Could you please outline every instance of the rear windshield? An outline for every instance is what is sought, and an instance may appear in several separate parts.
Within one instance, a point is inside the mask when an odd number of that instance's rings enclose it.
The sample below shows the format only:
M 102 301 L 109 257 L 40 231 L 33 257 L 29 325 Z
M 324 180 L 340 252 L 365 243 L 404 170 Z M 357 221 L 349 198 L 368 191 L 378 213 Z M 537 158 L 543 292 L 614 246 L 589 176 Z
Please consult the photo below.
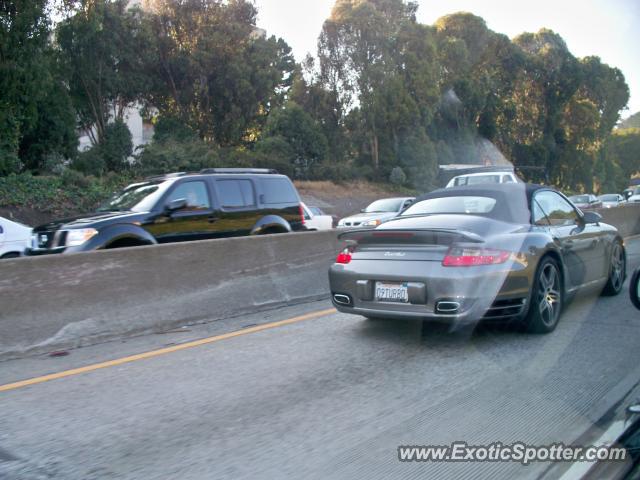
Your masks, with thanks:
M 281 177 L 277 177 L 275 178 L 265 178 L 261 179 L 263 197 L 261 200 L 263 204 L 295 204 L 300 202 L 296 190 L 289 179 Z
M 363 211 L 366 213 L 375 213 L 398 212 L 404 200 L 402 199 L 384 199 L 373 202 Z
M 410 215 L 445 214 L 487 214 L 492 212 L 497 202 L 495 198 L 476 196 L 452 196 L 446 197 L 427 199 L 414 204 L 402 213 L 403 216 Z
M 457 186 L 474 185 L 483 184 L 500 183 L 500 175 L 482 175 L 480 176 L 469 176 L 457 178 L 454 183 L 456 187 Z

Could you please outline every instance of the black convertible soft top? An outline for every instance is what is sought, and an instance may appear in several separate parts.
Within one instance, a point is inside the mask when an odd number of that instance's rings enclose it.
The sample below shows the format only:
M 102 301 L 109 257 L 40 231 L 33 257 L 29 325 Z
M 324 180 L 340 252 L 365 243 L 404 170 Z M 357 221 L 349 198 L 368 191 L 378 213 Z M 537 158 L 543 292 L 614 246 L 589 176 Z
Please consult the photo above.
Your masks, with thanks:
M 496 200 L 496 204 L 492 211 L 485 216 L 507 222 L 513 223 L 526 224 L 530 223 L 531 213 L 530 207 L 531 203 L 531 199 L 536 191 L 543 189 L 548 190 L 553 190 L 549 187 L 535 184 L 513 183 L 505 184 L 490 184 L 454 187 L 450 188 L 439 189 L 423 195 L 419 196 L 414 203 L 415 204 L 423 200 L 446 197 L 469 196 L 476 196 L 492 198 Z

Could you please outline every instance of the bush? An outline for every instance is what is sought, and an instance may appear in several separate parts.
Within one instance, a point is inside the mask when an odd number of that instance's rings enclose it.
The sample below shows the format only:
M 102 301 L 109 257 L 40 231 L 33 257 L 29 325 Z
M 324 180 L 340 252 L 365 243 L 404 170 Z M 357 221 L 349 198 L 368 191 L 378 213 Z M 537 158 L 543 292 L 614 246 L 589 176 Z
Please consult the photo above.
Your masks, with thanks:
M 182 171 L 198 171 L 204 168 L 213 168 L 223 166 L 217 149 L 211 147 L 199 139 L 194 139 L 183 141 L 169 139 L 161 142 L 154 141 L 145 147 L 134 163 L 134 170 L 141 175 L 159 174 Z
M 79 153 L 75 159 L 70 163 L 70 168 L 86 175 L 101 176 L 106 172 L 106 164 L 100 150 L 100 146 L 94 146 L 88 150 Z
M 126 174 L 111 174 L 100 178 L 85 176 L 81 173 L 71 169 L 65 169 L 61 176 L 33 176 L 29 173 L 0 177 L 0 204 L 4 206 L 24 207 L 47 213 L 57 217 L 92 211 L 101 203 L 107 199 L 116 191 L 136 179 Z
M 389 179 L 390 182 L 395 185 L 404 185 L 407 179 L 406 175 L 402 169 L 402 168 L 398 167 L 394 167 L 391 172 Z
M 98 147 L 98 151 L 104 162 L 107 170 L 112 171 L 121 171 L 128 167 L 128 158 L 133 154 L 133 146 L 131 134 L 126 124 L 119 120 L 106 126 L 104 134 L 104 137 Z

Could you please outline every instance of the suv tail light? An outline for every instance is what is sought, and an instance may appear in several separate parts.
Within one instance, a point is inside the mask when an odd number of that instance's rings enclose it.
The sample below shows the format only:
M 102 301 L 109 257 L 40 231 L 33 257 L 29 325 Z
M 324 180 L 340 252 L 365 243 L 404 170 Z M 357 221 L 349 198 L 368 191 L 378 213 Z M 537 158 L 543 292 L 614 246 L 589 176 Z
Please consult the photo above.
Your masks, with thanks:
M 343 251 L 338 254 L 336 258 L 335 263 L 342 264 L 348 264 L 351 262 L 352 256 L 352 252 L 350 249 L 346 248 Z
M 511 258 L 512 252 L 500 250 L 477 248 L 455 247 L 451 247 L 449 251 L 442 262 L 442 266 L 455 267 L 461 267 L 483 265 L 491 265 L 504 263 Z
M 299 204 L 299 212 L 301 219 L 302 226 L 303 225 L 305 225 L 305 217 L 304 210 L 302 204 Z

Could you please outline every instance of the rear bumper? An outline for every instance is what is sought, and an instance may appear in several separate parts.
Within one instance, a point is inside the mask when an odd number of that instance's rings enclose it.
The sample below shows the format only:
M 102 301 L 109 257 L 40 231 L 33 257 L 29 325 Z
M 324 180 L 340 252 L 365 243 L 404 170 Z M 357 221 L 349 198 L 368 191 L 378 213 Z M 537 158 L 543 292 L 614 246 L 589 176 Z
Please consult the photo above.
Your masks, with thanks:
M 373 317 L 402 318 L 422 318 L 457 324 L 472 323 L 484 318 L 502 320 L 520 316 L 526 312 L 532 280 L 536 266 L 514 262 L 497 265 L 470 267 L 445 267 L 439 262 L 370 261 L 353 261 L 347 265 L 334 264 L 329 271 L 329 278 L 332 301 L 336 309 L 342 312 Z M 375 299 L 375 285 L 376 281 L 407 283 L 409 290 L 409 303 L 380 302 Z M 441 302 L 454 302 L 460 306 L 455 312 L 445 313 L 439 307 Z M 334 299 L 335 294 L 348 296 L 350 305 L 340 304 Z

